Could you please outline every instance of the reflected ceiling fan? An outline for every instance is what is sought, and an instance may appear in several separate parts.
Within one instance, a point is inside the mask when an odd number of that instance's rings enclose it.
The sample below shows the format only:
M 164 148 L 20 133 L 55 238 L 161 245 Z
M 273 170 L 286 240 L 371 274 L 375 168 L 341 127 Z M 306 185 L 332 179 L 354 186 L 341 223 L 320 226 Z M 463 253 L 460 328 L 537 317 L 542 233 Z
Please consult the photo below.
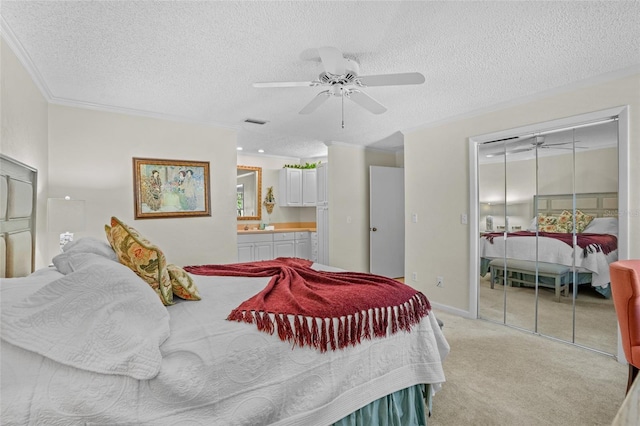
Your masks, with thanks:
M 317 94 L 299 113 L 304 114 L 309 114 L 313 112 L 331 96 L 336 96 L 342 99 L 342 126 L 344 129 L 344 98 L 349 99 L 374 114 L 382 114 L 388 109 L 360 89 L 364 87 L 421 84 L 425 82 L 425 77 L 419 72 L 360 76 L 358 63 L 353 60 L 344 57 L 338 49 L 333 47 L 322 47 L 317 50 L 324 69 L 319 75 L 317 80 L 294 82 L 257 82 L 252 85 L 258 88 L 304 87 L 326 86 L 328 89 Z
M 575 143 L 572 141 L 567 142 L 551 143 L 546 143 L 544 136 L 536 136 L 529 138 L 521 140 L 523 141 L 530 140 L 530 146 L 525 146 L 511 150 L 494 152 L 491 156 L 498 156 L 508 154 L 513 154 L 525 152 L 532 151 L 536 149 L 556 149 L 573 150 L 573 147 L 565 147 L 562 145 L 570 145 Z M 576 149 L 587 149 L 587 147 L 579 146 L 575 146 Z M 581 141 L 574 141 L 577 142 Z

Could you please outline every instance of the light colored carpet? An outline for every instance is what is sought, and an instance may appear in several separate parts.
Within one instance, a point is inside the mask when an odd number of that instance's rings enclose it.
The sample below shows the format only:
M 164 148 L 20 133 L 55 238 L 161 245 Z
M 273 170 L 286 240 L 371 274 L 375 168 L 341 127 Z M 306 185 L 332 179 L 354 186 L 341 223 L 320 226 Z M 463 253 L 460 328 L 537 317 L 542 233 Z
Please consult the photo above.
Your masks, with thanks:
M 436 316 L 444 322 L 443 331 L 451 347 L 451 352 L 444 362 L 446 382 L 434 398 L 432 415 L 428 422 L 429 426 L 454 425 L 564 425 L 610 425 L 625 396 L 627 373 L 627 366 L 619 363 L 612 357 L 484 320 L 472 320 L 435 310 Z
M 617 354 L 617 319 L 612 299 L 607 299 L 587 285 L 581 285 L 576 300 L 575 323 L 576 321 L 575 338 L 576 343 L 611 354 Z M 571 342 L 573 338 L 573 320 L 572 297 L 561 296 L 561 302 L 556 302 L 554 290 L 549 288 L 540 288 L 538 308 L 538 333 Z M 512 287 L 506 286 L 507 324 L 534 331 L 535 299 L 535 289 L 531 287 Z M 504 317 L 503 312 L 505 288 L 501 285 L 495 285 L 494 290 L 490 288 L 489 274 L 480 279 L 479 317 L 503 323 Z

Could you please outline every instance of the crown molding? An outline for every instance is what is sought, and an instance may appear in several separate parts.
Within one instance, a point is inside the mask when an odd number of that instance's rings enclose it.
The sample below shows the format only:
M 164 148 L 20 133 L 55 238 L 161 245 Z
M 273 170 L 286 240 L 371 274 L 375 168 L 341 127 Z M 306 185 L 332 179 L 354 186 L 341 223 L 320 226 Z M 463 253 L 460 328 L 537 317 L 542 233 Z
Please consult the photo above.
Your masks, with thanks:
M 290 161 L 300 161 L 302 158 L 297 157 L 281 155 L 262 153 L 258 153 L 250 152 L 252 153 L 247 153 L 243 151 L 237 151 L 237 158 L 243 157 L 243 158 L 247 157 L 256 158 L 267 158 L 280 159 Z
M 50 104 L 106 112 L 137 116 L 161 120 L 185 123 L 221 128 L 226 128 L 238 131 L 241 128 L 240 125 L 233 125 L 209 121 L 202 121 L 190 119 L 184 117 L 169 114 L 152 112 L 148 111 L 114 106 L 67 99 L 57 98 L 50 99 Z
M 4 17 L 0 16 L 0 35 L 14 53 L 42 95 L 49 104 L 123 114 L 184 123 L 239 130 L 242 126 L 210 121 L 200 121 L 174 115 L 120 107 L 110 105 L 86 102 L 54 96 L 48 87 L 43 77 L 27 52 L 18 40 Z
M 587 87 L 620 79 L 640 73 L 640 64 L 634 64 L 632 66 L 609 72 L 554 88 L 518 98 L 481 108 L 461 114 L 445 118 L 402 130 L 404 135 L 417 131 L 436 127 L 471 118 L 524 104 Z
M 41 74 L 22 45 L 17 39 L 11 28 L 4 18 L 0 14 L 0 35 L 14 53 L 27 72 L 38 89 L 47 102 L 51 102 L 53 97 Z
M 353 148 L 361 150 L 391 154 L 395 153 L 399 150 L 395 149 L 387 149 L 369 146 L 353 144 L 339 141 L 325 141 L 324 144 L 328 147 L 333 146 L 337 146 Z

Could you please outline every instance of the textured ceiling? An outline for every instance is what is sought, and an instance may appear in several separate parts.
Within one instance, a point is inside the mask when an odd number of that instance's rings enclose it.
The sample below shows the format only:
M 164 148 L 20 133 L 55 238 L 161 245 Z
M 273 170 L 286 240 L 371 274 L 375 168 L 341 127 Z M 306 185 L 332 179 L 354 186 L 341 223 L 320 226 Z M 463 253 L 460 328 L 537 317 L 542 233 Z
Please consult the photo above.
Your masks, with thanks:
M 519 99 L 609 73 L 624 73 L 640 69 L 640 3 L 636 1 L 575 2 L 543 1 L 472 2 L 242 1 L 1 1 L 2 34 L 25 64 L 50 102 L 91 107 L 234 127 L 238 129 L 238 143 L 249 155 L 263 148 L 266 154 L 307 158 L 326 154 L 325 142 L 336 142 L 390 149 L 402 147 L 402 131 Z M 389 109 L 377 116 L 346 99 L 344 103 L 345 129 L 341 128 L 341 101 L 333 96 L 311 115 L 297 114 L 323 87 L 255 88 L 250 84 L 265 81 L 311 81 L 323 70 L 314 48 L 334 46 L 360 65 L 360 75 L 411 72 L 422 72 L 427 82 L 417 86 L 370 87 L 363 90 Z M 243 123 L 248 118 L 268 121 L 264 126 Z

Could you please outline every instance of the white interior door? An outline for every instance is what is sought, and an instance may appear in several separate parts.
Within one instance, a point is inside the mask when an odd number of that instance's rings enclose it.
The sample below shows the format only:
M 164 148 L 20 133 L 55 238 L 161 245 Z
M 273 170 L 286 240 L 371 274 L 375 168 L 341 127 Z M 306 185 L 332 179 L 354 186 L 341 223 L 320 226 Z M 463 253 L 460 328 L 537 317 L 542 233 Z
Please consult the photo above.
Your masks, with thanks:
M 391 167 L 370 166 L 370 273 L 396 278 L 404 276 L 404 169 Z

